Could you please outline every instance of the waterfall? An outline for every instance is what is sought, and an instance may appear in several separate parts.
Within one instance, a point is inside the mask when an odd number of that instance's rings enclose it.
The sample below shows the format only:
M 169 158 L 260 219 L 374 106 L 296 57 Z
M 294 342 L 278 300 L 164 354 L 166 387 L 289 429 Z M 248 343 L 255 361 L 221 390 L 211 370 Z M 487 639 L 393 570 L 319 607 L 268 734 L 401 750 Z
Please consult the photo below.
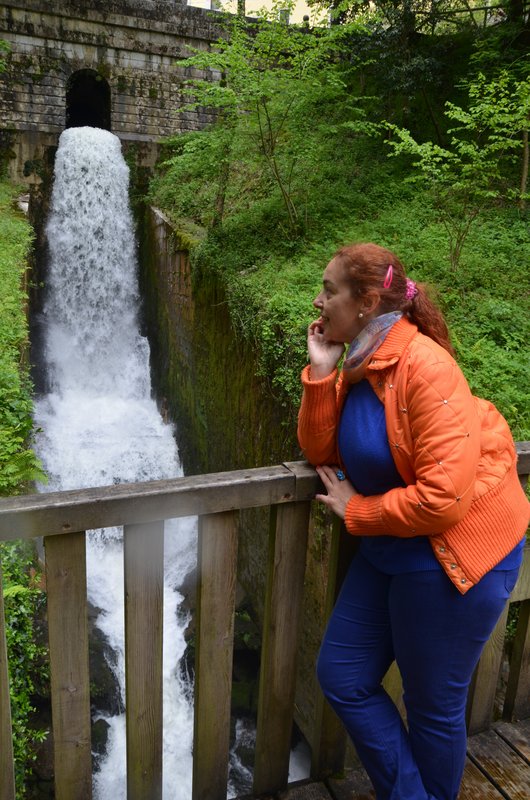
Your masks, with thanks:
M 36 448 L 50 479 L 44 490 L 70 489 L 181 476 L 182 472 L 171 426 L 164 423 L 151 396 L 148 341 L 139 332 L 137 269 L 133 223 L 128 201 L 128 168 L 123 158 L 119 139 L 107 131 L 88 127 L 67 129 L 62 133 L 56 157 L 54 183 L 46 231 L 49 250 L 49 265 L 42 321 L 47 392 L 35 401 Z M 179 661 L 185 649 L 184 630 L 188 621 L 179 609 L 182 599 L 178 589 L 194 565 L 196 554 L 196 520 L 185 519 L 166 522 L 165 535 L 164 645 L 164 798 L 187 800 L 191 797 L 193 711 L 190 688 L 179 672 Z M 123 710 L 125 701 L 124 672 L 123 552 L 121 528 L 87 533 L 88 600 L 98 611 L 97 623 L 115 654 L 112 663 L 121 696 L 118 704 Z M 123 712 L 107 719 L 109 726 L 107 751 L 94 777 L 94 800 L 126 800 L 125 722 Z
M 133 223 L 128 200 L 128 168 L 122 156 L 119 139 L 107 131 L 88 127 L 67 129 L 61 135 L 55 163 L 54 183 L 46 232 L 50 254 L 42 323 L 47 392 L 35 400 L 36 450 L 50 479 L 43 491 L 74 489 L 180 476 L 182 471 L 171 425 L 164 423 L 151 396 L 148 341 L 139 331 L 139 300 Z M 178 667 L 185 648 L 184 632 L 189 620 L 181 609 L 182 597 L 178 590 L 196 561 L 196 519 L 167 520 L 164 547 L 164 723 L 163 800 L 187 800 L 191 797 L 193 718 L 192 689 Z M 94 776 L 94 800 L 126 800 L 123 553 L 121 528 L 87 532 L 87 566 L 88 600 L 98 612 L 96 623 L 108 642 L 112 655 L 109 661 L 119 687 L 118 715 L 98 714 L 109 724 L 107 749 Z M 229 796 L 251 789 L 252 770 L 241 762 L 237 749 L 253 747 L 255 728 L 240 719 L 236 726 L 236 740 L 230 754 Z M 297 747 L 291 759 L 290 780 L 308 776 L 308 752 Z

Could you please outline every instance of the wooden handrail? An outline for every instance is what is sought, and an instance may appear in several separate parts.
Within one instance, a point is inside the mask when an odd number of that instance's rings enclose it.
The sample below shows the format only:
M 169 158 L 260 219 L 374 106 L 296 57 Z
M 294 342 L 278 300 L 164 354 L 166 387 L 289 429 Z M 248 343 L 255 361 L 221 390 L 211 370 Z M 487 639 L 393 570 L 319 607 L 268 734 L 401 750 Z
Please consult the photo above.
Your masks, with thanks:
M 271 511 L 258 712 L 254 788 L 257 794 L 279 791 L 287 784 L 296 674 L 296 645 L 300 628 L 310 504 L 319 484 L 315 470 L 305 462 L 288 462 L 277 466 L 67 492 L 55 492 L 0 500 L 0 540 L 45 538 L 56 793 L 57 800 L 88 800 L 91 796 L 90 718 L 85 551 L 85 530 L 124 525 L 124 554 L 126 641 L 127 800 L 160 800 L 162 789 L 162 696 L 163 520 L 194 515 L 199 517 L 193 800 L 225 800 L 227 783 L 238 520 L 239 509 L 267 506 Z M 511 600 L 522 602 L 504 708 L 507 716 L 529 716 L 527 663 L 530 656 L 530 549 L 526 548 L 524 566 Z M 485 651 L 470 699 L 470 726 L 475 730 L 490 722 L 506 621 L 502 619 Z M 14 800 L 14 792 L 4 618 L 0 612 L 0 800 Z M 345 737 L 332 713 L 321 703 L 313 744 L 313 777 L 321 777 L 340 768 Z M 336 590 L 335 575 L 340 565 L 340 530 L 334 529 L 327 605 L 330 609 Z M 518 443 L 520 478 L 527 479 L 530 466 L 530 442 Z
M 291 462 L 275 466 L 154 481 L 20 496 L 0 500 L 0 540 L 25 539 L 69 533 L 75 531 L 109 527 L 240 509 L 290 502 L 309 498 L 317 486 L 317 478 L 313 469 L 304 462 Z

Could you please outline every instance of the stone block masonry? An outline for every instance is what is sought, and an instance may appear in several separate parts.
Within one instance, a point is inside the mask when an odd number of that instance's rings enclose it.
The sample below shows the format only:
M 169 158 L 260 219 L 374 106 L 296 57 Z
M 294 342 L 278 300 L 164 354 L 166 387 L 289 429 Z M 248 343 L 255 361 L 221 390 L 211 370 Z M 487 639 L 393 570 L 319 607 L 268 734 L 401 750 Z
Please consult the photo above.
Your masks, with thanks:
M 11 148 L 11 172 L 13 177 L 32 180 L 31 165 L 43 158 L 45 148 L 55 145 L 66 124 L 66 109 L 69 80 L 81 70 L 93 71 L 96 80 L 107 82 L 110 92 L 110 130 L 122 139 L 152 143 L 149 159 L 154 163 L 160 141 L 171 134 L 198 129 L 211 121 L 211 116 L 202 110 L 177 113 L 184 101 L 186 80 L 191 73 L 175 63 L 190 54 L 192 48 L 205 49 L 222 35 L 219 15 L 169 0 L 94 0 L 87 2 L 72 0 L 56 3 L 45 0 L 11 0 L 0 5 L 0 35 L 10 46 L 5 72 L 0 75 L 0 129 L 10 136 Z
M 256 353 L 252 343 L 242 340 L 232 326 L 225 291 L 214 273 L 192 274 L 189 257 L 179 233 L 158 209 L 147 209 L 141 226 L 140 245 L 140 279 L 152 359 L 152 375 L 157 396 L 162 399 L 164 410 L 176 424 L 176 435 L 185 475 L 276 464 L 300 458 L 295 423 L 287 425 L 286 409 L 276 400 L 265 378 L 257 375 Z M 307 558 L 302 630 L 298 646 L 298 670 L 296 704 L 296 723 L 309 742 L 313 742 L 313 731 L 319 711 L 319 692 L 316 681 L 315 662 L 325 622 L 326 592 L 331 545 L 330 531 L 323 523 L 312 520 Z M 262 509 L 246 509 L 240 513 L 238 548 L 238 581 L 249 600 L 253 618 L 260 629 L 263 618 L 269 531 L 269 511 Z

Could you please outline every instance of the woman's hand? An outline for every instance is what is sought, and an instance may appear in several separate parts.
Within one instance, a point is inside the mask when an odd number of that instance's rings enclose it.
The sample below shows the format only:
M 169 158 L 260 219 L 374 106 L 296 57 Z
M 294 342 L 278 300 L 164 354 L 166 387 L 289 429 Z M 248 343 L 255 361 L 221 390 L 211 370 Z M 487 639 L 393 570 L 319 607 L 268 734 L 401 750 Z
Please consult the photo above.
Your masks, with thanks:
M 312 380 L 319 380 L 325 378 L 333 372 L 344 351 L 344 344 L 326 340 L 320 319 L 310 324 L 308 330 L 308 351 L 311 364 L 311 376 Z
M 327 495 L 317 494 L 315 499 L 325 504 L 336 514 L 342 519 L 344 519 L 346 507 L 351 497 L 358 494 L 348 479 L 339 479 L 337 472 L 341 472 L 337 467 L 323 466 L 317 466 L 316 470 L 327 492 Z

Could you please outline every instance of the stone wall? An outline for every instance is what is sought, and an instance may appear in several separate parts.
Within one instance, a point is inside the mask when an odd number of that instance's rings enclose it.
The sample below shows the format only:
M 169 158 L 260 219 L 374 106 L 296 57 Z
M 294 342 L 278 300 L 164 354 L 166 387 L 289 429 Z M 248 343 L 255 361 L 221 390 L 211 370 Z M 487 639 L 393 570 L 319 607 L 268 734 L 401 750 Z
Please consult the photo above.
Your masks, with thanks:
M 242 341 L 233 331 L 223 292 L 218 283 L 203 280 L 193 285 L 188 255 L 181 245 L 178 234 L 159 210 L 149 209 L 147 222 L 142 227 L 140 259 L 143 265 L 141 292 L 146 308 L 156 381 L 169 404 L 169 411 L 184 433 L 181 448 L 187 473 L 217 471 L 275 464 L 300 457 L 294 427 L 286 423 L 284 410 L 276 403 L 266 382 L 255 375 L 255 355 L 249 343 Z
M 274 464 L 301 458 L 292 422 L 286 425 L 286 412 L 275 400 L 266 382 L 255 375 L 255 355 L 250 345 L 240 341 L 232 328 L 222 289 L 211 279 L 194 284 L 188 257 L 174 229 L 159 211 L 150 208 L 147 213 L 140 245 L 141 291 L 145 304 L 146 325 L 151 345 L 153 381 L 166 413 L 176 424 L 178 445 L 186 474 L 209 472 Z M 309 540 L 302 630 L 298 650 L 298 678 L 296 702 L 296 722 L 311 743 L 320 696 L 315 677 L 315 660 L 323 629 L 325 596 L 330 548 L 330 530 L 321 520 L 317 526 L 312 522 Z M 262 617 L 268 538 L 268 515 L 263 510 L 243 511 L 240 518 L 238 580 L 251 603 L 258 625 Z
M 192 73 L 176 65 L 176 60 L 190 54 L 191 48 L 204 49 L 221 35 L 218 15 L 168 0 L 93 0 L 87 3 L 74 0 L 53 4 L 46 0 L 12 0 L 0 6 L 0 37 L 10 44 L 6 73 L 0 75 L 0 129 L 11 135 L 12 174 L 18 178 L 39 180 L 31 163 L 38 162 L 47 148 L 54 145 L 65 126 L 67 85 L 70 77 L 80 70 L 93 70 L 98 80 L 108 82 L 111 98 L 110 130 L 123 140 L 143 141 L 154 145 L 146 150 L 146 166 L 153 166 L 158 152 L 157 142 L 171 134 L 199 128 L 211 119 L 206 113 L 195 111 L 177 112 L 183 101 L 185 80 Z

